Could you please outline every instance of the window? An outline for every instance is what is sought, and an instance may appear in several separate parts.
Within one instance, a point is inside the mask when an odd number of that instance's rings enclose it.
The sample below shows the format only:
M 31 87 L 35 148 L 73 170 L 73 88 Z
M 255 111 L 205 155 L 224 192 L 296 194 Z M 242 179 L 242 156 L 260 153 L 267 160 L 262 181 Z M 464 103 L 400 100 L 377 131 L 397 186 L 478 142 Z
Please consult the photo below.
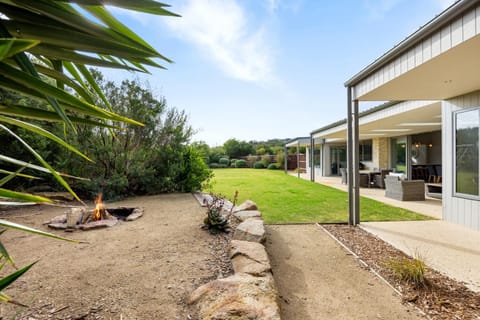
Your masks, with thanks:
M 456 195 L 465 195 L 477 198 L 480 196 L 479 189 L 479 141 L 480 119 L 480 108 L 456 112 L 455 115 L 455 188 Z
M 359 161 L 372 161 L 372 140 L 364 140 L 366 141 L 361 141 L 359 147 Z

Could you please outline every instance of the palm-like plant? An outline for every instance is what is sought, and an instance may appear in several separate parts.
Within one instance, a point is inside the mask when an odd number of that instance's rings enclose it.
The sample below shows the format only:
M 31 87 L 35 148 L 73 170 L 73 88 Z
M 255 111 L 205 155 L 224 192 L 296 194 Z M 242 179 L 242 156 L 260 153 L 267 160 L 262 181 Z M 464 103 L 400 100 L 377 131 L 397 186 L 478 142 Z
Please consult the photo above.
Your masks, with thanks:
M 147 67 L 164 68 L 156 60 L 171 63 L 169 59 L 163 56 L 111 14 L 105 5 L 146 13 L 165 16 L 177 16 L 166 9 L 168 5 L 151 0 L 0 0 L 0 88 L 12 91 L 48 103 L 48 108 L 43 109 L 25 105 L 0 102 L 0 129 L 11 135 L 32 154 L 31 159 L 15 159 L 0 152 L 0 163 L 8 163 L 12 166 L 18 166 L 18 170 L 11 171 L 0 168 L 0 173 L 4 175 L 0 182 L 0 199 L 8 199 L 10 204 L 27 201 L 34 202 L 51 202 L 47 198 L 13 191 L 2 187 L 14 177 L 32 178 L 36 177 L 20 172 L 26 168 L 49 172 L 78 200 L 81 201 L 58 172 L 53 168 L 23 139 L 12 131 L 10 126 L 16 126 L 46 137 L 69 149 L 89 161 L 88 157 L 32 120 L 63 122 L 66 134 L 76 134 L 74 123 L 90 124 L 96 126 L 111 127 L 112 121 L 142 125 L 136 121 L 121 116 L 109 110 L 109 103 L 88 71 L 87 66 L 118 68 L 141 72 L 148 72 Z M 31 264 L 0 279 L 0 291 L 28 270 Z M 0 219 L 0 227 L 14 228 L 55 237 L 54 235 L 44 233 Z M 13 261 L 0 241 L 0 269 L 8 262 L 13 263 Z M 0 300 L 13 302 L 10 298 L 0 292 Z M 103 108 L 95 104 L 95 101 L 102 101 Z M 37 164 L 30 163 L 33 159 Z
M 110 121 L 118 121 L 142 125 L 137 122 L 114 113 L 108 109 L 109 104 L 88 71 L 87 66 L 110 67 L 142 72 L 148 72 L 147 67 L 164 67 L 154 60 L 159 59 L 165 62 L 172 62 L 159 53 L 111 14 L 104 5 L 115 6 L 131 10 L 159 15 L 176 16 L 166 9 L 168 5 L 150 0 L 65 0 L 61 1 L 47 0 L 0 0 L 0 87 L 25 95 L 48 102 L 49 109 L 40 109 L 25 105 L 0 104 L 0 130 L 5 130 L 27 148 L 43 170 L 47 170 L 71 193 L 80 200 L 58 172 L 53 169 L 37 152 L 7 126 L 17 126 L 44 136 L 57 142 L 88 160 L 86 156 L 56 136 L 29 121 L 33 119 L 38 120 L 63 122 L 67 133 L 75 133 L 74 122 L 108 127 Z M 0 197 L 38 202 L 49 201 L 46 199 L 30 195 L 15 193 L 0 186 Z M 3 154 L 0 149 L 0 161 L 38 170 L 38 166 L 27 163 L 22 159 L 13 159 Z M 102 108 L 93 103 L 99 100 L 108 108 Z

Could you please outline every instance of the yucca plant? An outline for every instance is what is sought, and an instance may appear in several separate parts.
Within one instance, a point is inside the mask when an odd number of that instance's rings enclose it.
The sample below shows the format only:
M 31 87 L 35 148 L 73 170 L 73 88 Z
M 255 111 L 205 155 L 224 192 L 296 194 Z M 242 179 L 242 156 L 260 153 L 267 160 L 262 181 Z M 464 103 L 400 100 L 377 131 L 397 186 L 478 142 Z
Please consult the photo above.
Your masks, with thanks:
M 106 6 L 113 6 L 129 10 L 164 16 L 178 16 L 166 9 L 168 5 L 150 0 L 34 0 L 0 0 L 0 88 L 47 103 L 48 107 L 44 108 L 33 107 L 25 104 L 0 103 L 0 129 L 6 132 L 14 138 L 30 152 L 31 159 L 17 159 L 2 153 L 0 148 L 0 163 L 4 163 L 0 171 L 5 176 L 0 182 L 0 200 L 7 200 L 9 205 L 30 202 L 52 202 L 46 198 L 11 190 L 1 187 L 14 178 L 35 178 L 35 176 L 20 173 L 25 168 L 51 173 L 59 183 L 80 201 L 63 177 L 67 175 L 58 172 L 53 168 L 21 137 L 14 133 L 11 127 L 15 126 L 49 138 L 89 161 L 87 156 L 33 121 L 63 122 L 65 134 L 76 134 L 74 123 L 88 124 L 94 126 L 111 127 L 113 121 L 141 125 L 138 121 L 115 114 L 89 71 L 88 66 L 115 68 L 148 73 L 147 67 L 165 68 L 155 60 L 171 63 L 169 59 L 163 56 L 111 14 Z M 33 265 L 29 265 L 0 279 L 0 292 L 27 270 Z M 0 227 L 13 228 L 55 237 L 56 236 L 13 224 L 7 221 L 0 221 Z M 0 267 L 13 260 L 0 242 Z M 5 163 L 19 167 L 17 171 L 6 170 Z M 12 301 L 2 293 L 0 300 Z M 102 101 L 100 105 L 95 101 Z

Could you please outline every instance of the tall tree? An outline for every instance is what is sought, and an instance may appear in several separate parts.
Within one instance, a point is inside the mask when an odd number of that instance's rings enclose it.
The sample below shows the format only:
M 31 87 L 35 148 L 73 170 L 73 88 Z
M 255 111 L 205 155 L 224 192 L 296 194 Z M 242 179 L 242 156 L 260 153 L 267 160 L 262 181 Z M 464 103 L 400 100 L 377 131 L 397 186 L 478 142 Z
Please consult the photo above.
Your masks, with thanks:
M 253 149 L 252 145 L 247 142 L 243 141 L 240 141 L 236 139 L 233 138 L 226 141 L 223 146 L 224 149 L 226 154 L 231 158 L 236 158 L 249 155 L 254 153 L 254 149 Z

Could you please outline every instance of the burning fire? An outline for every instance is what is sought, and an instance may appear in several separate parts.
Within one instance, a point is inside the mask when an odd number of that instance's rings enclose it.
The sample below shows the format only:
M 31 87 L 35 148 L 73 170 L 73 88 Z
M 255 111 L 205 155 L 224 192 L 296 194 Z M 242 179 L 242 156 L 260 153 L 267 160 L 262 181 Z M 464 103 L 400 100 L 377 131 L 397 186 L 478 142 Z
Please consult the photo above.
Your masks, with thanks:
M 96 205 L 95 209 L 93 211 L 93 219 L 94 221 L 98 221 L 102 219 L 102 217 L 104 214 L 105 210 L 105 206 L 102 201 L 102 192 L 101 194 L 100 192 L 95 201 Z

